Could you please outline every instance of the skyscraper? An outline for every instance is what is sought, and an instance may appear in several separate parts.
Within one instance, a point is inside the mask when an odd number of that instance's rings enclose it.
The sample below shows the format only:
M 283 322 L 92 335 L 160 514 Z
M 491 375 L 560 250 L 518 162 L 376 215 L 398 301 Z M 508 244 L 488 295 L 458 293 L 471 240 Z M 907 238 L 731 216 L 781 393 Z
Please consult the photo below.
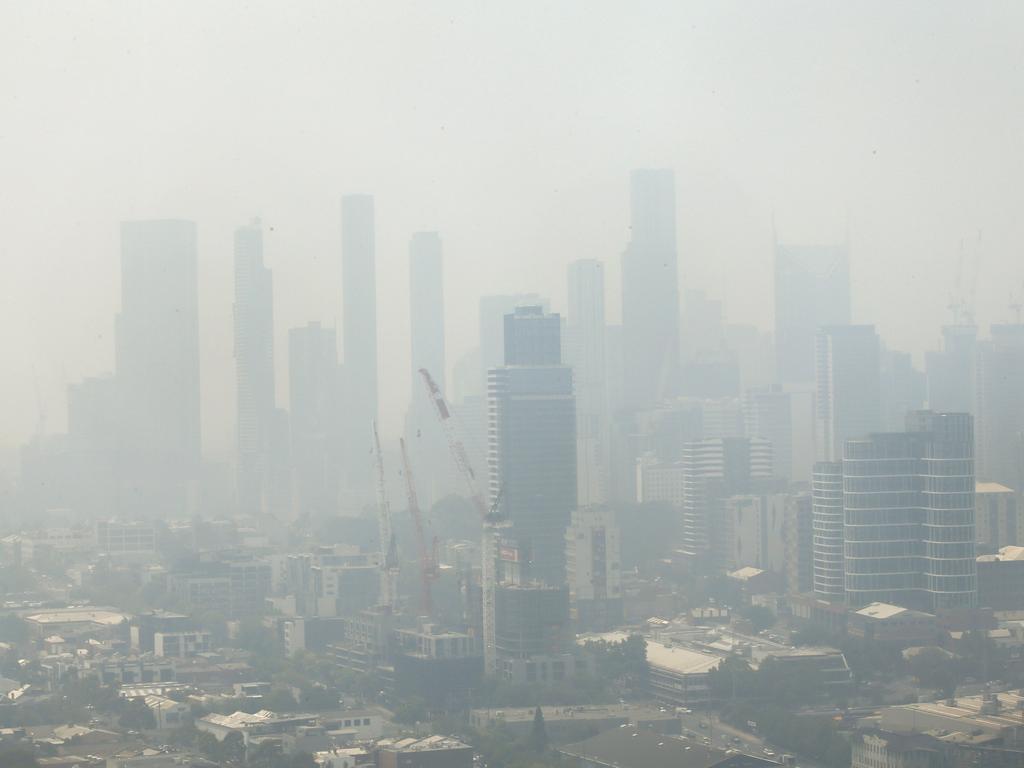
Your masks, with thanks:
M 234 236 L 234 346 L 237 400 L 237 498 L 239 510 L 246 515 L 268 510 L 271 500 L 272 469 L 270 465 L 275 403 L 273 318 L 273 288 L 271 271 L 263 264 L 263 232 L 259 221 L 255 220 L 249 225 L 237 229 Z
M 791 400 L 791 394 L 775 388 L 767 389 L 750 389 L 743 398 L 743 410 L 745 434 L 750 437 L 760 437 L 769 440 L 772 446 L 774 474 L 778 477 L 792 482 L 793 446 Z
M 922 411 L 908 414 L 906 432 L 877 434 L 847 443 L 842 468 L 844 484 L 844 563 L 846 600 L 856 608 L 876 600 L 929 611 L 973 606 L 976 598 L 974 437 L 972 417 L 968 414 L 944 414 Z
M 371 426 L 378 416 L 377 331 L 374 197 L 363 194 L 351 194 L 342 197 L 343 334 L 345 405 L 344 411 L 345 467 L 349 487 L 358 497 L 369 491 L 371 473 L 367 459 L 370 442 Z
M 776 377 L 782 383 L 810 383 L 815 379 L 815 336 L 820 327 L 850 324 L 849 254 L 846 246 L 798 246 L 777 244 L 775 250 L 775 275 L 774 279 L 775 317 Z
M 627 408 L 650 407 L 664 397 L 672 394 L 678 386 L 680 305 L 679 300 L 674 175 L 669 169 L 634 170 L 631 175 L 631 239 L 622 257 L 622 314 L 624 369 L 623 397 Z
M 979 346 L 977 361 L 977 384 L 976 399 L 978 476 L 985 480 L 998 482 L 1020 491 L 1024 485 L 1024 394 L 1024 325 L 992 325 L 990 339 Z
M 546 313 L 548 309 L 548 302 L 535 293 L 488 295 L 481 297 L 479 303 L 479 333 L 480 337 L 479 354 L 481 377 L 486 388 L 487 373 L 492 369 L 505 364 L 504 345 L 505 316 L 514 312 L 515 308 L 521 306 L 541 306 Z
M 294 502 L 297 515 L 332 514 L 337 510 L 339 469 L 341 462 L 338 428 L 339 387 L 336 333 L 334 329 L 322 327 L 317 321 L 289 331 L 289 384 L 291 455 L 293 467 Z
M 818 458 L 823 461 L 840 461 L 842 456 L 843 445 L 847 440 L 864 436 L 882 429 L 882 415 L 879 340 L 873 326 L 861 325 L 827 326 L 820 329 L 817 336 L 816 413 L 816 438 Z
M 942 351 L 931 351 L 926 354 L 927 395 L 928 406 L 932 411 L 974 413 L 975 403 L 977 338 L 977 327 L 973 325 L 947 325 L 942 328 L 943 346 Z
M 733 437 L 706 439 L 685 443 L 682 454 L 682 551 L 697 568 L 722 567 L 727 560 L 725 551 L 729 543 L 724 536 L 725 501 L 728 497 L 764 492 L 769 488 L 773 477 L 771 444 L 762 438 Z
M 564 535 L 571 511 L 577 507 L 576 480 L 576 419 L 571 368 L 550 361 L 549 348 L 559 349 L 560 324 L 557 316 L 543 314 L 539 307 L 518 311 L 507 326 L 506 348 L 519 363 L 491 369 L 489 376 L 490 490 L 492 499 L 500 499 L 501 514 L 511 523 L 511 535 L 528 556 L 533 576 L 554 586 L 565 582 L 565 556 Z
M 568 268 L 568 314 L 566 329 L 567 362 L 572 366 L 576 394 L 578 487 L 579 503 L 584 506 L 606 502 L 608 497 L 609 471 L 609 436 L 605 325 L 605 287 L 603 262 L 591 259 L 573 261 Z
M 196 228 L 194 222 L 175 220 L 125 222 L 121 228 L 121 280 L 122 306 L 116 320 L 116 375 L 120 416 L 118 464 L 121 473 L 119 507 L 122 514 L 138 517 L 165 517 L 186 514 L 194 509 L 200 464 L 199 350 Z
M 842 462 L 817 462 L 814 467 L 812 478 L 812 506 L 813 588 L 816 596 L 832 602 L 841 602 L 845 596 L 844 555 L 844 510 Z
M 442 391 L 447 393 L 446 380 L 445 335 L 442 243 L 437 232 L 420 232 L 413 235 L 409 248 L 411 371 L 411 401 L 406 423 L 406 438 L 417 473 L 421 501 L 426 504 L 436 501 L 451 486 L 445 481 L 450 475 L 450 463 L 445 438 L 423 384 L 420 369 L 427 369 Z

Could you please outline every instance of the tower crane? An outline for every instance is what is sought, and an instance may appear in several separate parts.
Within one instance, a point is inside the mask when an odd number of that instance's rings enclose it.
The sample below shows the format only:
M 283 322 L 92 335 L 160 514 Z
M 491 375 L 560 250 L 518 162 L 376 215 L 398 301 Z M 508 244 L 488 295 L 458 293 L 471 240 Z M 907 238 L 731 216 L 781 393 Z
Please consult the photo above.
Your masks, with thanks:
M 399 562 L 395 537 L 392 526 L 390 507 L 386 490 L 383 460 L 376 420 L 372 424 L 374 454 L 377 485 L 376 491 L 377 497 L 380 549 L 380 603 L 392 611 L 396 611 L 398 598 L 397 589 L 399 570 Z
M 433 611 L 431 583 L 437 577 L 436 556 L 426 538 L 413 475 L 406 448 L 404 437 L 400 442 L 403 470 L 406 483 L 408 506 L 410 514 L 414 521 L 420 565 L 421 595 L 421 608 L 425 615 L 430 616 Z
M 497 661 L 495 639 L 495 602 L 498 537 L 500 529 L 507 526 L 500 513 L 501 489 L 495 494 L 494 503 L 489 508 L 478 485 L 475 474 L 463 444 L 455 432 L 450 410 L 435 381 L 427 369 L 421 368 L 419 372 L 448 443 L 451 455 L 465 483 L 472 502 L 481 519 L 483 529 L 482 536 L 481 559 L 482 615 L 485 675 L 493 675 L 497 669 Z

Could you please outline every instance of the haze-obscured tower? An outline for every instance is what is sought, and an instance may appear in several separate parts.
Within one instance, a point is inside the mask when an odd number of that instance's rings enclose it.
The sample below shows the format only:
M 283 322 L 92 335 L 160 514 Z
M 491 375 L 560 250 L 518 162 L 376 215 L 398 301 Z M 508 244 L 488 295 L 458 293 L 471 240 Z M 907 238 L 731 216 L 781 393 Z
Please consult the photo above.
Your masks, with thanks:
M 882 429 L 881 377 L 879 340 L 873 326 L 863 325 L 828 326 L 819 330 L 817 338 L 816 413 L 816 438 L 818 458 L 822 461 L 840 461 L 845 441 L 865 436 Z
M 831 602 L 842 602 L 845 596 L 844 553 L 844 508 L 842 463 L 838 462 L 816 462 L 812 477 L 812 507 L 813 589 L 816 596 Z
M 116 375 L 120 414 L 118 460 L 120 487 L 118 507 L 121 514 L 132 517 L 172 517 L 190 513 L 195 508 L 200 464 L 200 422 L 197 240 L 195 224 L 188 220 L 129 221 L 121 225 L 121 310 L 116 319 Z
M 975 412 L 978 420 L 977 448 L 978 452 L 978 475 L 984 480 L 995 481 L 1020 491 L 1024 482 L 1024 389 L 1024 325 L 992 325 L 990 340 L 982 344 L 978 352 L 977 401 Z
M 674 175 L 669 169 L 644 169 L 631 172 L 631 239 L 622 257 L 622 320 L 624 367 L 623 398 L 628 408 L 651 407 L 678 387 L 680 304 L 679 300 Z
M 777 380 L 783 383 L 810 383 L 815 379 L 815 335 L 822 326 L 849 325 L 851 317 L 848 249 L 845 245 L 801 246 L 776 244 L 774 281 L 776 370 Z
M 446 372 L 442 241 L 437 232 L 420 232 L 413 234 L 409 248 L 411 370 L 411 400 L 406 425 L 406 437 L 417 472 L 421 500 L 425 505 L 436 501 L 447 489 L 450 463 L 445 438 L 425 389 L 419 369 L 427 369 L 443 393 L 447 391 Z
M 263 263 L 263 232 L 259 221 L 255 220 L 249 225 L 236 229 L 234 237 L 234 346 L 237 399 L 237 499 L 239 511 L 245 515 L 266 511 L 271 502 L 271 486 L 273 475 L 271 460 L 275 413 L 273 298 L 272 273 Z
M 572 366 L 576 397 L 577 431 L 578 495 L 581 506 L 605 503 L 608 497 L 609 453 L 608 393 L 607 388 L 605 298 L 604 265 L 595 259 L 573 261 L 568 268 L 568 313 L 565 344 L 568 354 L 567 362 Z
M 556 587 L 565 583 L 565 555 L 564 536 L 571 512 L 577 507 L 576 420 L 571 368 L 560 364 L 560 317 L 546 314 L 538 307 L 525 307 L 506 317 L 505 345 L 508 364 L 489 371 L 490 498 L 500 498 L 500 511 L 511 524 L 511 534 L 529 558 L 531 575 Z
M 377 327 L 375 247 L 375 216 L 374 197 L 364 194 L 351 194 L 342 197 L 343 336 L 345 405 L 344 410 L 345 469 L 350 489 L 358 496 L 370 490 L 370 464 L 367 458 L 370 445 L 371 424 L 378 418 Z
M 929 409 L 942 412 L 974 413 L 975 402 L 977 340 L 977 327 L 973 325 L 947 325 L 942 328 L 943 346 L 942 351 L 931 351 L 926 354 L 927 397 Z
M 337 510 L 339 469 L 341 462 L 338 429 L 339 389 L 336 331 L 315 321 L 289 331 L 289 386 L 291 453 L 295 509 L 298 516 L 335 514 Z

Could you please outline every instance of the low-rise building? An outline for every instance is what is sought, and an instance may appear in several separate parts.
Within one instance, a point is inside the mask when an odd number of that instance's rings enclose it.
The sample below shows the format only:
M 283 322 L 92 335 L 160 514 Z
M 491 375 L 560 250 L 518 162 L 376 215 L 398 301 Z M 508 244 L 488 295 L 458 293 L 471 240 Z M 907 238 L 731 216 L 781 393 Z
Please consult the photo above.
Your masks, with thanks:
M 934 615 L 890 604 L 876 602 L 849 613 L 847 620 L 847 633 L 852 637 L 904 646 L 928 645 L 936 641 L 938 630 Z
M 453 738 L 440 736 L 431 736 L 422 739 L 411 738 L 388 742 L 384 741 L 377 743 L 377 768 L 471 768 L 473 764 L 473 748 Z
M 1015 545 L 1001 547 L 996 554 L 984 555 L 977 558 L 978 605 L 997 610 L 1024 610 L 1024 547 Z

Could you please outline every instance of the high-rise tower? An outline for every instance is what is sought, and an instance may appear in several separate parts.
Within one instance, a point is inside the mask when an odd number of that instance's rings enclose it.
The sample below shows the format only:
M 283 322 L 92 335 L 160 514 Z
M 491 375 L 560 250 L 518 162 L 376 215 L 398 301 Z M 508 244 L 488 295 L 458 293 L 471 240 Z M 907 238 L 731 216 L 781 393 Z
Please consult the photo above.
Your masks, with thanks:
M 539 307 L 519 308 L 507 318 L 505 339 L 506 355 L 518 362 L 492 369 L 489 374 L 490 490 L 492 499 L 500 499 L 500 511 L 511 524 L 511 533 L 530 560 L 530 571 L 533 576 L 552 585 L 562 585 L 565 580 L 565 553 L 564 536 L 571 512 L 577 507 L 576 418 L 571 369 L 550 358 L 550 349 L 559 350 L 559 319 L 557 315 L 545 315 Z
M 417 473 L 421 501 L 426 504 L 434 502 L 451 488 L 447 445 L 419 373 L 420 369 L 427 369 L 442 392 L 446 391 L 446 364 L 442 241 L 437 232 L 421 232 L 413 234 L 409 248 L 411 371 L 411 400 L 406 422 L 406 439 Z
M 775 251 L 775 275 L 774 279 L 775 317 L 776 376 L 780 382 L 797 384 L 813 382 L 815 377 L 815 335 L 822 326 L 850 324 L 850 291 L 848 250 L 846 246 L 798 246 L 777 244 Z
M 679 300 L 674 175 L 669 169 L 642 169 L 631 173 L 631 239 L 622 257 L 622 318 L 624 369 L 623 396 L 626 406 L 632 408 L 650 407 L 666 396 L 672 394 L 678 386 L 680 304 Z
M 273 473 L 270 466 L 275 404 L 272 273 L 263 263 L 263 232 L 259 221 L 255 220 L 249 225 L 237 229 L 234 236 L 234 345 L 237 397 L 237 497 L 239 510 L 246 515 L 266 511 L 272 496 L 270 489 Z
M 880 358 L 879 339 L 873 326 L 861 325 L 829 326 L 819 329 L 817 337 L 816 362 L 816 438 L 818 458 L 822 461 L 838 461 L 842 459 L 843 446 L 847 440 L 862 437 L 882 429 L 882 416 Z
M 200 462 L 199 336 L 198 324 L 197 243 L 195 223 L 178 220 L 125 222 L 121 228 L 121 279 L 122 305 L 116 321 L 116 374 L 120 417 L 118 457 L 120 476 L 119 508 L 122 514 L 135 517 L 165 517 L 188 514 L 195 508 Z
M 343 195 L 341 207 L 342 229 L 344 386 L 346 394 L 344 408 L 345 469 L 349 488 L 358 496 L 368 493 L 371 488 L 369 454 L 371 426 L 378 416 L 377 330 L 374 197 L 363 194 Z
M 609 436 L 606 354 L 605 287 L 603 262 L 591 259 L 573 261 L 568 268 L 568 311 L 565 346 L 568 356 L 567 361 L 573 369 L 576 396 L 577 430 L 578 494 L 581 507 L 607 502 L 610 469 L 608 448 Z

